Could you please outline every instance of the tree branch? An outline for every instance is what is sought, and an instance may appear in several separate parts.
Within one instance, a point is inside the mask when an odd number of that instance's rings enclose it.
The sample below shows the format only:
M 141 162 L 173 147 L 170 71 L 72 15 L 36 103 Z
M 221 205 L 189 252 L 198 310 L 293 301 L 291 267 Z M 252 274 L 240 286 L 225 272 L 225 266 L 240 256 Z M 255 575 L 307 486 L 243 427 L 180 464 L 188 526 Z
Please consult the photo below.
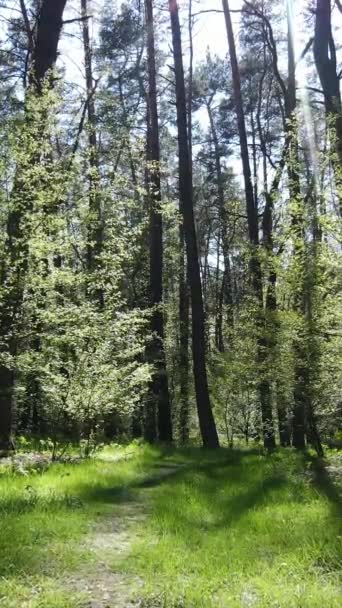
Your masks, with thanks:
M 297 65 L 305 56 L 311 47 L 314 40 L 314 37 L 311 37 L 305 46 L 302 52 L 299 57 L 298 62 L 297 60 Z
M 97 79 L 94 84 L 94 86 L 92 90 L 88 96 L 84 104 L 79 124 L 76 137 L 73 146 L 68 165 L 68 170 L 70 170 L 73 164 L 74 159 L 79 146 L 80 137 L 83 131 L 85 121 L 88 107 L 90 102 L 95 94 L 99 79 Z
M 66 25 L 78 22 L 83 22 L 88 20 L 93 16 L 89 15 L 85 15 L 85 16 L 75 18 L 66 20 L 63 20 L 63 26 Z
M 29 52 L 33 52 L 32 51 L 34 44 L 33 36 L 31 27 L 27 11 L 26 5 L 24 0 L 20 0 L 21 13 L 22 13 L 23 18 L 25 26 L 25 29 L 28 37 L 29 47 Z
M 270 21 L 263 12 L 260 12 L 256 7 L 252 5 L 246 0 L 244 0 L 244 3 L 250 11 L 243 10 L 246 14 L 250 14 L 258 16 L 262 20 L 266 26 L 265 34 L 266 38 L 267 45 L 271 54 L 272 60 L 272 65 L 275 77 L 277 81 L 285 99 L 286 99 L 287 95 L 287 88 L 285 84 L 283 79 L 280 74 L 278 64 L 278 55 L 272 27 Z

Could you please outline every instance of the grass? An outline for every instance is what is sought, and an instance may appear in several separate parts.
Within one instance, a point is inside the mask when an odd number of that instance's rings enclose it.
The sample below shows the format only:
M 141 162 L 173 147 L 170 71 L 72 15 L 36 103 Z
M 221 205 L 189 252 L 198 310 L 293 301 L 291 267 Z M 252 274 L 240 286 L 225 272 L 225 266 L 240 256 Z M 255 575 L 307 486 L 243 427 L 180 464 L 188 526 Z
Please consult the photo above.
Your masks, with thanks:
M 76 464 L 54 464 L 46 472 L 22 475 L 6 472 L 0 473 L 0 607 L 5 608 L 73 608 L 80 605 L 79 598 L 63 591 L 64 579 L 88 561 L 90 568 L 92 556 L 83 548 L 80 539 L 89 532 L 90 524 L 112 511 L 114 503 L 126 496 L 125 488 L 131 483 L 144 478 L 150 466 L 150 462 L 156 457 L 156 452 L 148 448 L 135 448 L 137 456 L 127 460 L 110 461 L 108 449 L 105 454 L 105 461 L 95 459 Z M 113 459 L 124 456 L 121 451 L 114 450 Z
M 226 450 L 211 453 L 196 449 L 162 451 L 153 447 L 127 447 L 129 459 L 125 460 L 120 450 L 107 448 L 102 457 L 77 464 L 55 464 L 45 472 L 20 475 L 7 472 L 0 474 L 0 608 L 76 608 L 85 606 L 82 595 L 68 591 L 66 581 L 80 571 L 96 569 L 95 556 L 87 551 L 82 540 L 94 523 L 119 516 L 117 508 L 139 501 L 148 504 L 145 522 L 139 523 L 129 551 L 121 555 L 114 550 L 103 557 L 113 572 L 120 571 L 129 577 L 137 576 L 144 582 L 140 594 L 145 608 L 246 608 L 336 608 L 340 606 L 341 594 L 339 579 L 341 560 L 342 517 L 336 488 L 314 458 L 288 451 L 278 451 L 268 457 L 256 451 Z
M 250 606 L 256 608 L 336 608 L 341 605 L 341 589 L 338 584 L 341 565 L 341 513 L 338 509 L 336 492 L 316 469 L 315 462 L 291 451 L 282 451 L 266 456 L 251 452 L 231 452 L 223 450 L 218 454 L 183 454 L 182 459 L 188 462 L 188 468 L 163 481 L 152 490 L 153 511 L 144 528 L 144 540 L 135 545 L 130 557 L 122 566 L 141 576 L 145 583 L 146 606 L 213 608 L 237 608 Z

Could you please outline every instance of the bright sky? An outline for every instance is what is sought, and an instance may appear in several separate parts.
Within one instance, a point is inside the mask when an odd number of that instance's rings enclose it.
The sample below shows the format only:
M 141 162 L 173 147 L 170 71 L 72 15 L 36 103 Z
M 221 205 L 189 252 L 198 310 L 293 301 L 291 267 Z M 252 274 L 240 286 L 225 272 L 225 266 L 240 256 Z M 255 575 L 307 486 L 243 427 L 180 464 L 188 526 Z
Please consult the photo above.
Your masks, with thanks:
M 193 35 L 194 53 L 195 61 L 203 59 L 209 46 L 212 54 L 223 56 L 227 54 L 227 41 L 223 14 L 219 12 L 199 15 L 196 19 Z M 78 40 L 80 29 L 78 25 L 67 25 L 64 29 L 64 35 L 60 46 L 61 56 L 67 68 L 69 79 L 73 82 L 82 81 L 83 61 L 83 56 L 80 37 Z M 294 40 L 297 45 L 297 53 L 301 52 L 303 48 L 303 37 L 302 32 L 303 21 L 302 16 L 310 4 L 309 0 L 283 0 L 284 14 L 285 17 L 287 1 L 294 6 Z M 222 11 L 222 0 L 192 0 L 194 14 L 199 11 L 212 10 Z M 6 20 L 11 14 L 17 16 L 20 9 L 19 0 L 7 0 L 5 9 L 0 10 L 5 21 L 1 20 L 0 31 L 6 26 Z M 90 22 L 91 28 L 97 29 L 96 22 L 101 13 L 101 8 L 104 4 L 103 0 L 88 0 L 89 6 L 89 13 L 95 16 Z M 71 18 L 80 15 L 80 0 L 68 0 L 66 6 L 66 18 Z M 337 29 L 342 28 L 342 14 L 335 9 L 334 14 L 334 25 Z M 230 9 L 240 9 L 244 0 L 230 0 Z M 233 14 L 232 18 L 236 35 L 238 34 L 239 22 L 239 14 Z M 187 15 L 188 0 L 179 0 L 180 7 L 184 7 L 184 19 Z M 183 33 L 183 44 L 185 53 L 187 46 L 187 26 Z M 157 4 L 159 8 L 164 5 L 167 12 L 167 0 L 158 0 Z M 120 7 L 122 0 L 112 0 L 114 6 Z M 298 66 L 300 71 L 303 66 Z M 339 36 L 335 36 L 336 42 Z
M 223 57 L 227 54 L 228 46 L 221 0 L 192 0 L 192 12 L 196 13 L 200 11 L 219 11 L 206 13 L 196 16 L 193 32 L 194 58 L 195 63 L 205 58 L 206 52 L 209 46 L 212 55 L 216 54 Z M 80 98 L 84 89 L 84 77 L 83 54 L 81 35 L 81 29 L 78 23 L 64 26 L 63 36 L 60 46 L 60 60 L 65 64 L 67 80 L 80 88 Z M 283 0 L 283 13 L 285 18 L 288 3 L 293 9 L 293 37 L 296 55 L 301 53 L 308 39 L 308 32 L 303 36 L 303 16 L 310 4 L 309 0 Z M 92 32 L 97 33 L 103 0 L 88 0 L 88 11 L 93 17 L 89 23 Z M 307 81 L 307 67 L 305 61 L 301 61 L 297 67 L 297 80 L 300 94 L 304 97 L 302 107 L 308 106 L 305 102 L 305 85 Z M 182 8 L 181 17 L 184 23 L 183 34 L 183 46 L 185 65 L 188 48 L 188 29 L 187 24 L 188 0 L 178 0 Z M 80 0 L 67 0 L 65 18 L 70 19 L 80 15 Z M 11 13 L 16 16 L 20 7 L 19 0 L 7 0 L 6 6 L 13 9 L 0 10 L 5 19 L 9 17 Z M 232 13 L 232 19 L 237 43 L 239 29 L 240 17 L 239 13 Z M 333 25 L 338 29 L 342 28 L 342 15 L 335 9 Z M 230 0 L 230 9 L 240 9 L 244 0 Z M 164 8 L 167 15 L 167 0 L 156 0 L 156 6 Z M 122 0 L 112 0 L 114 6 L 120 7 Z M 6 22 L 2 22 L 0 28 L 2 32 Z M 340 39 L 336 31 L 335 38 L 336 42 Z M 310 117 L 306 116 L 305 120 L 310 122 Z M 172 43 L 169 38 L 167 44 Z
M 204 59 L 209 45 L 212 55 L 217 54 L 222 57 L 226 56 L 228 48 L 223 12 L 199 14 L 196 18 L 193 33 L 194 57 L 195 62 Z M 60 48 L 61 54 L 67 68 L 68 80 L 82 83 L 83 61 L 83 56 L 81 40 L 76 38 L 80 33 L 79 26 L 70 25 L 65 27 L 65 33 L 72 37 L 64 35 Z M 297 55 L 301 54 L 308 37 L 303 35 L 303 16 L 310 4 L 309 0 L 282 0 L 285 18 L 288 2 L 293 8 L 293 25 L 295 50 Z M 222 11 L 222 0 L 192 0 L 193 7 L 191 12 L 195 13 L 206 10 Z M 90 22 L 90 27 L 96 31 L 103 1 L 97 0 L 88 0 L 90 14 L 95 16 Z M 76 17 L 80 4 L 80 0 L 67 0 L 67 18 Z M 297 69 L 297 78 L 301 81 L 306 80 L 305 69 L 305 62 L 301 62 Z M 185 60 L 188 47 L 188 36 L 187 23 L 185 23 L 183 33 L 183 45 Z M 232 13 L 232 20 L 237 40 L 240 20 L 240 15 Z M 342 28 L 342 15 L 335 9 L 334 14 L 334 26 Z M 179 5 L 183 8 L 182 17 L 186 20 L 188 11 L 188 0 L 180 0 Z M 244 0 L 230 0 L 230 9 L 240 9 Z M 113 1 L 113 5 L 120 7 L 122 0 Z M 164 4 L 159 0 L 156 4 L 160 7 Z M 167 0 L 165 0 L 165 10 L 167 11 Z M 13 0 L 17 5 L 20 0 Z
M 223 57 L 227 52 L 227 40 L 223 13 L 208 13 L 196 17 L 195 25 L 193 33 L 194 57 L 195 61 L 199 61 L 205 57 L 206 51 L 209 44 L 212 54 L 217 54 Z M 68 78 L 74 82 L 79 79 L 83 58 L 81 46 L 81 41 L 65 35 L 60 46 L 60 50 L 68 70 Z M 193 13 L 205 10 L 215 10 L 222 11 L 222 4 L 221 0 L 193 0 Z M 89 6 L 89 13 L 96 17 L 90 23 L 96 32 L 96 21 L 100 14 L 100 7 L 102 3 L 97 0 L 88 0 Z M 75 17 L 77 8 L 80 3 L 78 0 L 71 0 L 67 6 L 67 18 Z M 188 35 L 187 24 L 185 24 L 183 35 L 183 43 L 184 53 L 186 56 L 188 41 L 187 39 Z M 77 35 L 79 28 L 78 26 L 66 26 L 65 33 Z M 242 0 L 230 0 L 230 4 L 232 9 L 241 7 Z M 233 22 L 236 26 L 236 33 L 238 32 L 239 16 L 240 15 L 233 15 Z M 187 1 L 178 3 L 183 7 L 187 6 Z M 187 8 L 182 16 L 187 17 Z M 165 6 L 167 9 L 167 0 L 165 0 Z M 120 6 L 121 2 L 117 2 L 116 5 Z M 158 6 L 162 5 L 159 1 Z
M 206 13 L 197 17 L 194 29 L 193 41 L 194 45 L 194 55 L 196 59 L 205 57 L 207 47 L 209 44 L 212 55 L 216 54 L 220 56 L 225 56 L 227 52 L 227 40 L 224 17 L 222 13 Z M 193 13 L 205 10 L 222 10 L 222 4 L 221 0 L 202 0 L 199 2 L 193 1 Z M 230 9 L 236 9 L 241 7 L 242 0 L 230 0 Z M 239 24 L 239 14 L 233 14 L 232 19 L 237 34 Z

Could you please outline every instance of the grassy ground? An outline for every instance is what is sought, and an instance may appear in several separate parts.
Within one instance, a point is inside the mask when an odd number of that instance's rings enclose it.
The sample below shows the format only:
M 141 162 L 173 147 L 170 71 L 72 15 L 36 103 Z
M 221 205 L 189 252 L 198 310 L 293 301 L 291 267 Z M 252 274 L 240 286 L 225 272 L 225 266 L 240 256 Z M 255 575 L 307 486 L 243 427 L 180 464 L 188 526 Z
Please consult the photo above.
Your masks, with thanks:
M 160 452 L 156 448 L 127 448 L 129 459 L 120 461 L 122 454 L 108 449 L 101 459 L 75 464 L 54 465 L 47 472 L 25 475 L 2 473 L 0 479 L 0 608 L 118 608 L 134 605 L 146 608 L 246 608 L 337 608 L 342 604 L 340 587 L 342 522 L 336 487 L 315 460 L 289 451 L 279 451 L 269 457 L 253 451 L 223 450 L 211 454 L 201 450 Z M 139 596 L 139 603 L 129 604 L 127 597 Z M 126 592 L 114 595 L 120 585 Z

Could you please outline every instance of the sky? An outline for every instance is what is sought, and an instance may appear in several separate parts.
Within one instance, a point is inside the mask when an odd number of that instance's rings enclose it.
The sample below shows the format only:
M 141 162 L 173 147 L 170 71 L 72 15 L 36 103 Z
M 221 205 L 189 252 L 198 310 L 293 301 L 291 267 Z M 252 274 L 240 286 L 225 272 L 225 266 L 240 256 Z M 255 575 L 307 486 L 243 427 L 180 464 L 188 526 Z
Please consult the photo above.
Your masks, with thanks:
M 207 13 L 196 17 L 193 37 L 194 49 L 194 56 L 198 58 L 204 58 L 208 44 L 212 53 L 221 56 L 225 56 L 227 52 L 227 40 L 224 17 L 222 13 Z M 222 4 L 221 0 L 202 0 L 199 2 L 193 1 L 193 14 L 200 10 L 222 10 Z M 230 5 L 231 9 L 241 8 L 242 0 L 231 0 Z M 234 14 L 232 17 L 233 24 L 237 33 L 240 19 L 238 15 Z
M 193 14 L 203 11 L 213 11 L 195 16 L 193 31 L 194 63 L 204 60 L 209 46 L 211 54 L 223 57 L 227 56 L 228 46 L 221 0 L 192 0 L 192 10 Z M 84 87 L 83 64 L 83 56 L 80 25 L 65 26 L 64 35 L 60 46 L 61 58 L 66 68 L 67 80 L 80 87 L 80 91 Z M 293 16 L 293 40 L 296 57 L 300 55 L 303 50 L 314 25 L 312 21 L 310 34 L 304 31 L 304 23 L 303 16 L 310 4 L 310 0 L 283 0 L 284 27 L 286 28 L 286 12 L 290 6 Z M 306 61 L 299 61 L 296 72 L 299 96 L 302 98 L 303 118 L 307 127 L 307 137 L 313 141 L 313 135 L 309 132 L 312 127 L 312 123 L 307 95 L 305 89 L 308 79 L 308 69 Z M 178 4 L 182 7 L 181 14 L 181 20 L 183 24 L 183 49 L 185 66 L 187 65 L 188 43 L 188 26 L 187 22 L 188 8 L 188 0 L 180 0 Z M 89 6 L 89 13 L 93 16 L 89 23 L 91 29 L 96 35 L 103 2 L 100 0 L 88 0 Z M 68 0 L 66 18 L 76 17 L 81 0 Z M 232 13 L 232 20 L 237 42 L 240 23 L 240 13 Z M 334 15 L 334 25 L 338 28 L 342 27 L 342 15 L 335 10 Z M 243 0 L 230 0 L 230 9 L 240 9 L 243 4 Z M 240 174 L 241 170 L 239 157 L 233 160 L 235 173 Z M 204 129 L 206 127 L 207 119 L 205 111 L 198 118 Z M 156 0 L 157 8 L 165 6 L 165 11 L 167 16 L 167 0 Z M 279 61 L 286 71 L 286 57 L 282 58 L 280 52 Z M 113 0 L 113 4 L 120 7 L 122 0 Z M 161 43 L 171 45 L 171 39 Z M 314 163 L 315 150 L 312 150 L 312 159 Z M 338 36 L 334 36 L 337 42 Z M 161 35 L 160 40 L 164 40 Z
M 227 52 L 227 42 L 224 18 L 222 12 L 214 13 L 201 14 L 196 17 L 193 32 L 194 56 L 195 62 L 203 59 L 209 45 L 211 53 L 224 57 Z M 82 82 L 83 66 L 83 60 L 82 45 L 80 35 L 80 28 L 78 24 L 65 25 L 60 47 L 61 59 L 66 67 L 68 79 L 72 82 Z M 294 38 L 297 54 L 302 51 L 304 39 L 302 33 L 303 20 L 301 15 L 310 4 L 310 0 L 283 0 L 285 17 L 287 2 L 292 3 L 294 10 Z M 192 0 L 193 12 L 210 10 L 222 11 L 222 0 Z M 90 28 L 96 32 L 98 25 L 98 18 L 105 0 L 88 0 L 90 13 L 93 17 L 90 21 Z M 6 20 L 11 14 L 15 15 L 20 9 L 19 0 L 6 0 L 6 6 L 13 10 L 1 9 L 0 30 L 6 26 Z M 80 0 L 67 0 L 65 17 L 68 19 L 79 15 Z M 334 10 L 334 25 L 338 28 L 342 28 L 342 14 Z M 239 14 L 233 14 L 232 19 L 236 37 L 239 29 Z M 230 0 L 230 9 L 240 9 L 244 0 Z M 186 55 L 187 45 L 187 24 L 185 24 L 183 35 L 184 54 Z M 180 0 L 179 5 L 185 8 L 183 17 L 187 16 L 188 0 Z M 156 4 L 160 7 L 164 5 L 167 12 L 167 0 L 157 0 Z M 114 6 L 120 7 L 122 0 L 112 0 Z M 303 67 L 303 63 L 299 70 L 299 78 L 303 76 L 300 71 Z M 337 42 L 339 37 L 335 36 Z
M 204 59 L 209 45 L 212 56 L 216 54 L 223 57 L 227 54 L 227 40 L 223 12 L 213 12 L 196 16 L 193 31 L 194 59 L 195 63 Z M 68 79 L 73 82 L 82 81 L 83 57 L 79 24 L 65 26 L 63 38 L 60 45 L 61 57 L 67 69 Z M 303 33 L 303 14 L 309 5 L 311 0 L 283 0 L 285 18 L 287 3 L 292 4 L 294 17 L 293 21 L 294 31 L 294 42 L 297 55 L 301 53 L 307 40 Z M 193 8 L 193 13 L 209 10 L 216 11 L 222 11 L 222 0 L 192 0 Z M 90 21 L 90 26 L 96 34 L 98 26 L 98 18 L 104 1 L 98 0 L 88 0 L 90 14 L 94 16 Z M 67 0 L 66 18 L 77 16 L 80 0 Z M 187 23 L 184 21 L 183 36 L 183 46 L 186 63 L 186 58 L 188 46 L 188 38 Z M 240 15 L 236 12 L 232 17 L 233 25 L 237 40 L 239 28 Z M 243 0 L 230 0 L 230 9 L 240 9 L 243 4 Z M 334 21 L 337 27 L 342 27 L 342 15 L 336 10 L 334 16 Z M 184 8 L 182 15 L 185 21 L 187 14 L 188 0 L 180 0 L 179 5 Z M 305 67 L 305 61 L 298 66 L 297 76 L 301 79 L 306 77 L 302 71 Z M 113 0 L 113 4 L 120 7 L 121 0 Z M 163 7 L 163 2 L 158 0 L 157 5 Z M 165 10 L 167 10 L 167 0 L 165 0 Z M 17 4 L 20 0 L 11 0 Z
M 194 63 L 204 60 L 208 47 L 212 55 L 216 54 L 224 58 L 227 54 L 228 46 L 221 0 L 192 0 L 193 14 L 202 11 L 219 11 L 217 12 L 209 12 L 196 16 L 193 29 Z M 80 90 L 80 103 L 84 93 L 85 82 L 84 75 L 83 54 L 80 23 L 65 25 L 59 49 L 60 53 L 60 61 L 66 67 L 66 80 Z M 297 56 L 301 53 L 308 39 L 308 33 L 303 34 L 303 15 L 310 4 L 310 0 L 282 0 L 285 18 L 288 3 L 293 6 L 293 40 Z M 299 95 L 303 97 L 302 107 L 308 111 L 308 104 L 305 98 L 305 86 L 307 82 L 307 65 L 304 60 L 298 64 L 296 72 Z M 88 0 L 88 11 L 92 17 L 89 22 L 91 32 L 97 34 L 99 19 L 104 0 Z M 188 29 L 187 24 L 188 0 L 180 0 L 179 3 L 182 8 L 181 17 L 184 23 L 183 32 L 183 48 L 186 66 L 188 47 Z M 65 19 L 75 18 L 80 15 L 80 0 L 68 0 L 66 6 Z M 232 18 L 237 44 L 240 21 L 240 13 L 233 13 Z M 11 15 L 11 10 L 0 9 L 0 30 L 4 28 L 6 23 L 5 19 Z M 11 7 L 14 16 L 20 7 L 19 0 L 6 0 L 6 6 Z M 334 27 L 342 30 L 342 16 L 336 9 L 334 13 Z M 243 4 L 243 0 L 230 0 L 230 9 L 240 9 Z M 167 0 L 156 0 L 156 6 L 165 8 L 165 13 L 167 16 Z M 122 0 L 111 0 L 114 6 L 120 7 Z M 305 115 L 305 119 L 310 125 L 310 115 Z M 199 121 L 205 126 L 206 117 Z M 340 36 L 335 34 L 335 39 L 337 43 Z M 164 43 L 170 45 L 170 39 Z M 282 60 L 280 55 L 280 65 Z

